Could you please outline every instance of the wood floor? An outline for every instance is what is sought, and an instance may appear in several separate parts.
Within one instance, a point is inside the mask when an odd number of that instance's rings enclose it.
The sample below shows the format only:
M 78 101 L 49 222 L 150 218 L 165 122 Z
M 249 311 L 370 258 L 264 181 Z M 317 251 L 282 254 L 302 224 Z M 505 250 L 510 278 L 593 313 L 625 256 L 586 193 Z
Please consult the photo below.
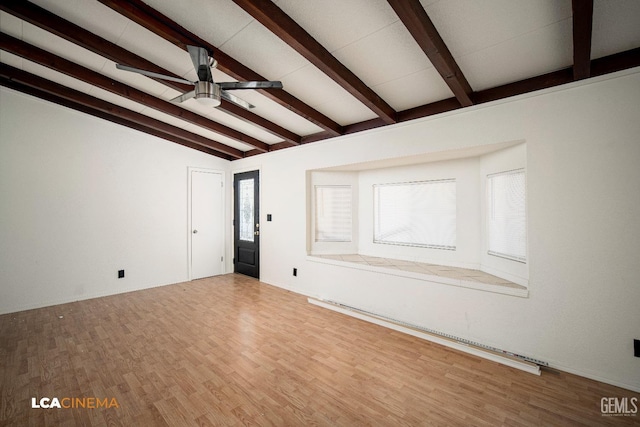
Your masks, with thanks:
M 239 275 L 227 275 L 214 278 L 0 316 L 0 425 L 122 425 L 126 426 L 251 425 L 399 426 L 404 425 L 537 425 L 612 425 L 640 423 L 640 413 L 634 417 L 602 417 L 600 403 L 602 397 L 639 397 L 636 393 L 561 372 L 546 371 L 539 377 L 464 354 L 306 303 L 306 298 Z M 116 399 L 118 407 L 41 409 L 31 407 L 33 397 Z

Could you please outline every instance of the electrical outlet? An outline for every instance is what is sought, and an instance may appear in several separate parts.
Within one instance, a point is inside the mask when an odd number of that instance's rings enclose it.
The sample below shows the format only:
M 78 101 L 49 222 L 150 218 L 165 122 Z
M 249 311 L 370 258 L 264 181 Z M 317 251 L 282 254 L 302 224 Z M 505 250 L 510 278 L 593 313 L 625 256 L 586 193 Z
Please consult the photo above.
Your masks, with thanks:
M 297 268 L 293 268 L 293 276 L 297 276 Z
M 124 278 L 125 276 L 125 270 L 119 270 L 118 273 L 118 278 Z

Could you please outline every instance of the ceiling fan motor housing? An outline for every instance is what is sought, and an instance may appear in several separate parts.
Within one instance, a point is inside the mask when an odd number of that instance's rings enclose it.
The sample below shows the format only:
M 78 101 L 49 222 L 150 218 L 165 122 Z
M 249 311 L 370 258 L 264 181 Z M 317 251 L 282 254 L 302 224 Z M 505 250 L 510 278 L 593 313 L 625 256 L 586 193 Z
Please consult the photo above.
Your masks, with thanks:
M 214 83 L 206 81 L 198 81 L 195 86 L 195 98 L 213 106 L 218 106 L 222 102 L 220 101 L 221 97 L 220 87 Z

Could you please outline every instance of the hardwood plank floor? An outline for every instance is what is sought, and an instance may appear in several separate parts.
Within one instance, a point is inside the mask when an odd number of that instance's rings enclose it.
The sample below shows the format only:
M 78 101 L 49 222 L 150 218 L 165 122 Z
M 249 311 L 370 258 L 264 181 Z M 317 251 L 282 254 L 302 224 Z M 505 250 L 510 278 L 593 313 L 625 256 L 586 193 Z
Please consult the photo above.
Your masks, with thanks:
M 547 370 L 539 377 L 308 304 L 306 298 L 243 276 L 227 275 L 218 277 L 0 316 L 0 425 L 190 426 L 251 425 L 378 425 L 382 426 L 421 425 L 531 426 L 536 425 L 612 425 L 640 423 L 640 413 L 634 417 L 607 417 L 601 415 L 601 397 L 640 397 L 637 393 L 561 372 Z M 118 407 L 33 409 L 30 399 L 42 397 L 116 399 Z

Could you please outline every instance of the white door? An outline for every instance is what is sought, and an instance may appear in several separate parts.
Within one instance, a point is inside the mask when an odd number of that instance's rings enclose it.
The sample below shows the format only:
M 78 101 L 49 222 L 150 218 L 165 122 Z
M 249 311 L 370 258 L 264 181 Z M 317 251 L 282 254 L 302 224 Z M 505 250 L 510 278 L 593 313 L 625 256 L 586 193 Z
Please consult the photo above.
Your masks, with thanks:
M 190 233 L 191 239 L 191 279 L 197 279 L 217 275 L 223 273 L 224 233 L 224 203 L 222 173 L 191 170 L 191 228 Z

